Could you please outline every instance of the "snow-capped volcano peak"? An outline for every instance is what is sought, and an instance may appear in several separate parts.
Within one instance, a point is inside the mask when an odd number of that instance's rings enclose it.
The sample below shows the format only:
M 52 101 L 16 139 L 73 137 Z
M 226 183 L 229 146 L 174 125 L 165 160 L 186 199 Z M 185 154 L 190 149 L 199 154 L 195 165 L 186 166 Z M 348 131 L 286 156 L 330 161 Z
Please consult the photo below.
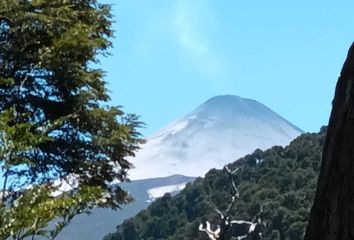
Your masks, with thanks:
M 210 99 L 189 114 L 163 128 L 147 139 L 147 141 L 137 153 L 135 158 L 131 160 L 135 167 L 130 173 L 130 179 L 142 179 L 169 176 L 175 174 L 179 174 L 187 176 L 203 176 L 210 168 L 222 168 L 222 166 L 252 152 L 257 148 L 266 149 L 275 145 L 286 145 L 302 132 L 302 131 L 262 104 L 254 100 L 229 95 L 214 97 Z

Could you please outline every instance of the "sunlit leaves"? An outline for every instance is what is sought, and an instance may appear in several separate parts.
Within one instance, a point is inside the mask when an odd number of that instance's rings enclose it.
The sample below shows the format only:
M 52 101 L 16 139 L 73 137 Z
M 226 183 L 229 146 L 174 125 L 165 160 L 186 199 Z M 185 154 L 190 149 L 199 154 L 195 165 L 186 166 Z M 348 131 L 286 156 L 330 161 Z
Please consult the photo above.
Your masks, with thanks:
M 67 224 L 69 220 L 77 214 L 87 210 L 106 200 L 103 189 L 99 187 L 94 187 L 84 186 L 77 190 L 77 193 L 72 197 L 65 194 L 57 197 L 51 196 L 52 190 L 50 186 L 37 186 L 30 189 L 24 190 L 14 202 L 12 208 L 3 208 L 2 219 L 2 226 L 0 229 L 0 235 L 1 239 L 11 236 L 15 239 L 22 239 L 27 236 L 36 235 L 46 236 L 52 238 Z M 56 222 L 54 230 L 45 230 L 51 220 L 52 221 Z
M 16 239 L 32 235 L 44 235 L 52 239 L 67 225 L 74 216 L 96 206 L 115 208 L 132 200 L 129 196 L 113 183 L 126 180 L 126 173 L 132 165 L 125 158 L 133 156 L 135 151 L 143 141 L 137 129 L 142 124 L 135 115 L 125 114 L 120 107 L 108 106 L 109 95 L 103 78 L 104 74 L 103 70 L 95 68 L 99 54 L 108 55 L 107 49 L 111 46 L 110 37 L 112 36 L 110 6 L 101 4 L 94 0 L 59 0 L 55 1 L 33 0 L 9 0 L 0 2 L 0 163 L 5 181 L 1 192 L 0 229 L 2 236 L 11 236 Z M 73 177 L 75 184 L 57 194 L 59 190 L 56 181 L 66 181 L 69 177 Z M 53 220 L 59 221 L 55 228 L 47 223 Z

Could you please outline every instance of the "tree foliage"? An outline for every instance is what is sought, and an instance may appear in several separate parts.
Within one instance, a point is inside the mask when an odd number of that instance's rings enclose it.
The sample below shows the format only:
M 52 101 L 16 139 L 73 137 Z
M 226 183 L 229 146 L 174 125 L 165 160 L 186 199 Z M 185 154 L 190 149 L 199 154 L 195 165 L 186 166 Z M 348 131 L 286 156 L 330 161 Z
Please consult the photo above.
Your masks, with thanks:
M 109 97 L 104 80 L 104 72 L 97 67 L 99 55 L 107 56 L 107 50 L 111 45 L 110 38 L 112 38 L 110 5 L 101 4 L 94 0 L 58 0 L 54 1 L 38 0 L 0 0 L 0 160 L 4 182 L 2 189 L 0 213 L 0 238 L 22 239 L 27 236 L 45 235 L 52 239 L 76 214 L 86 211 L 95 206 L 117 208 L 121 204 L 130 201 L 130 197 L 111 182 L 126 180 L 126 171 L 132 166 L 127 160 L 127 156 L 132 156 L 142 141 L 137 129 L 142 124 L 135 115 L 125 114 L 120 107 L 108 106 Z M 55 219 L 59 222 L 52 231 L 48 230 L 48 222 Z M 63 185 L 71 185 L 69 192 L 63 190 Z
M 289 240 L 297 240 L 302 239 L 310 210 L 313 201 L 320 165 L 325 133 L 325 127 L 317 134 L 304 134 L 296 139 L 285 148 L 277 146 L 265 151 L 258 150 L 251 154 L 244 157 L 229 165 L 230 169 L 242 168 L 235 180 L 238 186 L 240 197 L 236 202 L 229 214 L 232 219 L 251 220 L 259 211 L 259 205 L 263 206 L 263 211 L 262 221 L 267 225 L 262 231 L 263 239 L 270 240 L 280 239 Z M 150 240 L 163 239 L 173 240 L 188 239 L 201 239 L 205 240 L 209 238 L 202 232 L 198 231 L 199 224 L 207 220 L 215 224 L 221 224 L 220 219 L 214 208 L 224 211 L 229 207 L 229 196 L 233 189 L 230 187 L 228 174 L 223 171 L 214 169 L 208 172 L 204 178 L 198 178 L 194 183 L 190 184 L 179 194 L 173 197 L 168 194 L 150 205 L 148 209 L 142 211 L 135 217 L 127 220 L 117 228 L 117 232 L 106 235 L 105 240 L 117 240 L 140 239 Z M 129 236 L 125 233 L 129 232 Z

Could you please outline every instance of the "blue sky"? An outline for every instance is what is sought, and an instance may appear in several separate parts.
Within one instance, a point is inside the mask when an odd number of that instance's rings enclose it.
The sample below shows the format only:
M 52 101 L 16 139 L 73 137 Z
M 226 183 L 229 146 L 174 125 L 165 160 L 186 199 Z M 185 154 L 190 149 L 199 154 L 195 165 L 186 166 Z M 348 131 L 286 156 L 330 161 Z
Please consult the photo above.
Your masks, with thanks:
M 305 131 L 317 132 L 321 126 L 327 124 L 336 82 L 349 47 L 354 38 L 354 2 L 349 0 L 335 1 L 288 1 L 184 0 L 105 0 L 100 2 L 113 4 L 115 38 L 113 42 L 114 46 L 110 51 L 113 55 L 102 60 L 101 67 L 107 72 L 106 79 L 112 98 L 111 104 L 124 106 L 125 111 L 138 114 L 147 125 L 143 132 L 146 136 L 151 134 L 171 121 L 183 116 L 211 97 L 224 94 L 232 94 L 260 101 Z

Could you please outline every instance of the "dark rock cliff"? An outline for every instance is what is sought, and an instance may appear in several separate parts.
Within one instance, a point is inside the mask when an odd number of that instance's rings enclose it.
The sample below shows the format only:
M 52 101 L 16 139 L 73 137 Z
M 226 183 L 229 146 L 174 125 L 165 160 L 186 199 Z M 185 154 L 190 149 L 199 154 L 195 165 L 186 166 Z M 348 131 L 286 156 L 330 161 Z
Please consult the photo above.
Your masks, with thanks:
M 354 43 L 350 49 L 337 84 L 326 139 L 323 152 L 323 161 L 317 187 L 315 199 L 305 236 L 305 240 L 349 240 L 354 239 Z

